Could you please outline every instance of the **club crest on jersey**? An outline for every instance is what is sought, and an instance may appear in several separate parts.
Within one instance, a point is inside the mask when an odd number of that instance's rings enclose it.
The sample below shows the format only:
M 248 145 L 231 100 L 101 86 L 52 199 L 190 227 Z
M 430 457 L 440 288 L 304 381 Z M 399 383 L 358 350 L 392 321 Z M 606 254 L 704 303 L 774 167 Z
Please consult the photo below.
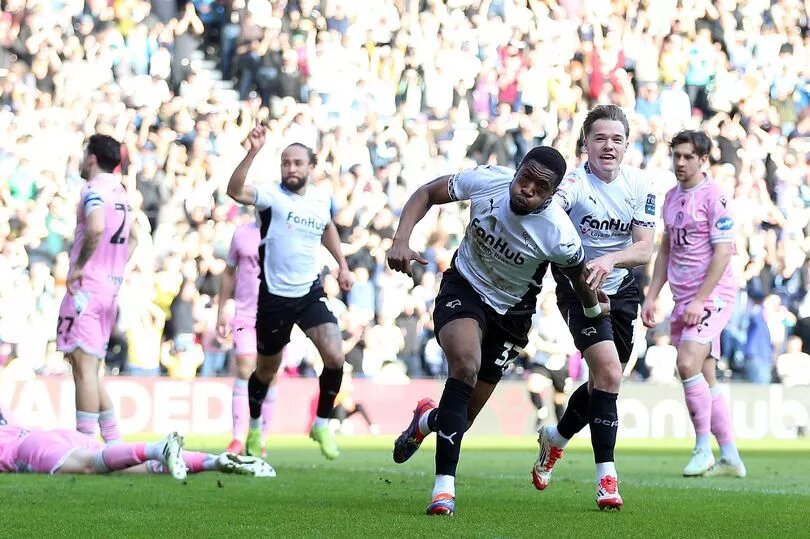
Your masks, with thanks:
M 537 251 L 537 248 L 531 240 L 531 239 L 530 235 L 526 232 L 524 231 L 522 236 L 527 247 L 529 249 L 533 251 Z
M 727 216 L 718 220 L 715 225 L 718 230 L 726 231 L 731 229 L 734 224 L 733 219 Z
M 512 246 L 500 236 L 497 237 L 493 234 L 485 230 L 481 225 L 480 219 L 476 217 L 470 223 L 476 242 L 486 250 L 495 258 L 503 262 L 511 262 L 517 265 L 523 265 L 525 261 L 524 257 Z

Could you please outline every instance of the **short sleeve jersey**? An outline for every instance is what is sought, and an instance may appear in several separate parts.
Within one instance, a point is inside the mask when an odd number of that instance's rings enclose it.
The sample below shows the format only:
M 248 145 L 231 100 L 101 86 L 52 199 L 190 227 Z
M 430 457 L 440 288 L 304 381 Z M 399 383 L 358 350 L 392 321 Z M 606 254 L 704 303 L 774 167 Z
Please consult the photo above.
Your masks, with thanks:
M 292 298 L 300 298 L 307 294 L 319 274 L 318 251 L 324 231 L 331 219 L 331 203 L 328 195 L 314 186 L 308 186 L 304 196 L 286 190 L 279 184 L 256 186 L 255 204 L 257 211 L 257 222 L 260 233 L 259 260 L 262 278 L 271 294 Z
M 129 257 L 128 244 L 131 222 L 130 207 L 125 189 L 116 176 L 106 173 L 101 173 L 92 178 L 83 186 L 77 213 L 77 222 L 75 240 L 70 252 L 70 269 L 74 268 L 87 233 L 87 216 L 96 211 L 104 212 L 105 227 L 98 245 L 84 267 L 81 287 L 82 291 L 117 294 L 124 279 L 125 267 Z
M 494 166 L 483 166 L 460 172 L 450 177 L 448 187 L 452 200 L 470 200 L 470 222 L 454 259 L 454 267 L 493 309 L 500 314 L 534 312 L 538 293 L 549 262 L 565 267 L 575 266 L 585 260 L 581 242 L 571 222 L 559 206 L 550 201 L 529 215 L 517 215 L 510 209 L 510 185 L 515 173 L 511 169 Z
M 564 178 L 555 194 L 555 199 L 570 217 L 581 239 L 587 260 L 592 260 L 605 254 L 622 250 L 632 245 L 632 227 L 654 228 L 658 211 L 656 197 L 652 184 L 642 170 L 622 165 L 617 176 L 613 181 L 606 183 L 590 172 L 587 162 L 571 172 Z M 616 293 L 629 270 L 622 268 L 613 268 L 602 289 L 609 295 Z
M 674 300 L 678 302 L 691 300 L 696 294 L 706 277 L 713 253 L 713 246 L 718 243 L 733 242 L 735 237 L 735 222 L 732 214 L 731 199 L 718 184 L 708 178 L 692 189 L 682 189 L 679 184 L 665 194 L 663 210 L 665 228 L 669 238 L 669 253 L 667 276 Z M 729 263 L 712 294 L 726 299 L 736 297 L 737 285 L 731 264 Z

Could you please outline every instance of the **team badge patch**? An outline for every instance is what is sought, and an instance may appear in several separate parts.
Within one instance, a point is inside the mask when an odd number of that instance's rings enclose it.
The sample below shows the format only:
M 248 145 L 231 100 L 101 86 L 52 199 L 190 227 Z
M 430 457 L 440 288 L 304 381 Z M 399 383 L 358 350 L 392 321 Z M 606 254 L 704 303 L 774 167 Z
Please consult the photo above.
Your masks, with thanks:
M 649 194 L 647 197 L 645 207 L 645 212 L 649 215 L 655 215 L 655 202 L 656 196 L 653 194 Z

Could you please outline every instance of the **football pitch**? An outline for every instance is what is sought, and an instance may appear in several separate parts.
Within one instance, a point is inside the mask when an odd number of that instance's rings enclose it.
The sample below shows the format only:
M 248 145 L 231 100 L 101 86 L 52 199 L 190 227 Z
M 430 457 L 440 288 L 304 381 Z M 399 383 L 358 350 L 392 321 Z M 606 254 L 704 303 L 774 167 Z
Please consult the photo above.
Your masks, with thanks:
M 1 475 L 0 480 L 0 537 L 465 537 L 807 537 L 810 508 L 810 440 L 743 442 L 740 447 L 748 470 L 748 478 L 682 478 L 679 473 L 691 454 L 689 441 L 620 441 L 616 452 L 625 507 L 621 512 L 599 512 L 594 501 L 594 467 L 587 439 L 575 439 L 557 465 L 551 485 L 543 493 L 532 488 L 529 472 L 536 452 L 536 443 L 529 437 L 495 438 L 470 435 L 465 439 L 457 482 L 457 513 L 453 518 L 424 516 L 433 481 L 433 444 L 431 439 L 409 462 L 397 466 L 391 459 L 391 440 L 388 436 L 339 438 L 343 454 L 335 463 L 324 460 L 313 443 L 303 437 L 276 437 L 269 457 L 279 476 L 270 480 L 210 473 L 191 475 L 185 483 L 154 475 L 76 476 Z M 189 437 L 186 447 L 219 452 L 227 440 Z

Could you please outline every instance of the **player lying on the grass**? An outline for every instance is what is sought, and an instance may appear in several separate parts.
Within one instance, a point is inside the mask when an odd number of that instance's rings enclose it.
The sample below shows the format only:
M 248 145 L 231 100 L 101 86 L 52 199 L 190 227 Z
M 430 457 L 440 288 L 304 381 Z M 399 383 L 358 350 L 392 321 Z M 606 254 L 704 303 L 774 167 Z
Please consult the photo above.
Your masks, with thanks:
M 606 296 L 591 289 L 586 282 L 583 248 L 573 224 L 561 207 L 550 201 L 566 170 L 565 159 L 552 147 L 534 147 L 523 159 L 517 171 L 495 166 L 485 166 L 448 176 L 442 176 L 418 189 L 405 204 L 387 259 L 391 269 L 411 274 L 411 261 L 426 262 L 408 246 L 412 230 L 433 205 L 470 199 L 470 222 L 449 269 L 444 273 L 433 313 L 436 334 L 447 357 L 449 375 L 438 406 L 429 398 L 418 403 L 410 424 L 396 441 L 393 454 L 396 463 L 404 462 L 413 454 L 429 432 L 437 432 L 435 486 L 427 513 L 433 515 L 452 515 L 455 509 L 455 477 L 463 435 L 474 415 L 469 410 L 480 410 L 493 391 L 504 370 L 526 344 L 542 279 L 550 262 L 559 264 L 580 296 L 585 315 L 593 320 L 609 313 L 610 307 Z
M 219 455 L 183 450 L 183 438 L 176 433 L 172 433 L 159 442 L 118 443 L 106 446 L 98 440 L 77 431 L 61 429 L 49 430 L 30 430 L 8 423 L 0 410 L 0 472 L 12 473 L 23 472 L 53 474 L 101 474 L 119 471 L 146 473 L 168 473 L 178 480 L 186 479 L 187 473 L 215 471 L 260 477 L 275 477 L 275 472 L 271 465 L 258 458 L 241 456 L 226 452 Z

